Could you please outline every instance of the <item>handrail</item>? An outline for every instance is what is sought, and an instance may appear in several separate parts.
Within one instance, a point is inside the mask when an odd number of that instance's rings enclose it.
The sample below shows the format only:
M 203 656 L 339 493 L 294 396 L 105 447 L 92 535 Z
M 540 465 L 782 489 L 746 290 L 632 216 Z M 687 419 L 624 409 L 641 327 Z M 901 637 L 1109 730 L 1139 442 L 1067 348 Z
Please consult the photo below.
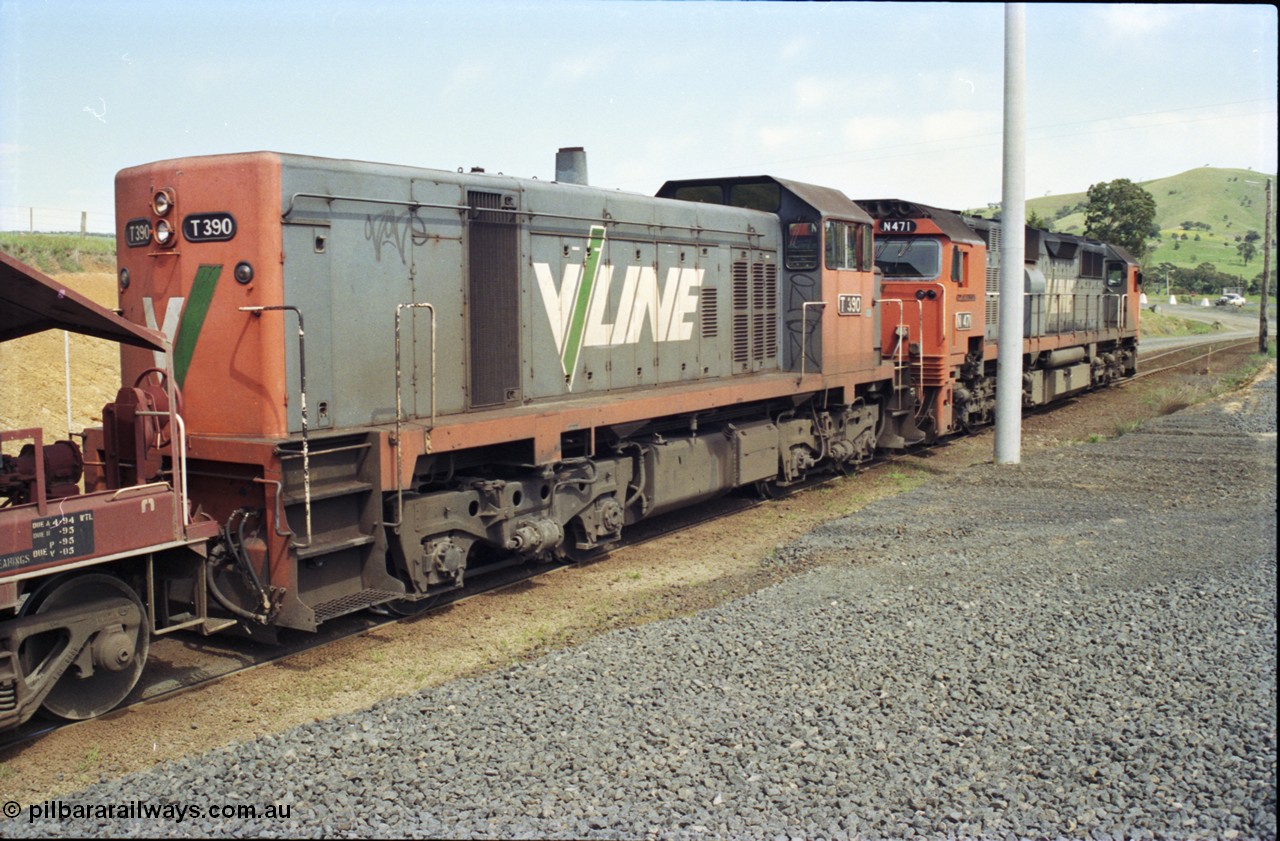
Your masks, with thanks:
M 182 524 L 184 528 L 190 525 L 190 514 L 187 503 L 188 497 L 186 440 L 185 422 L 179 413 L 175 411 L 164 412 L 141 410 L 134 414 L 144 416 L 169 417 L 177 427 L 177 438 L 171 437 L 171 441 L 176 440 L 178 444 L 178 456 L 175 460 L 174 468 L 179 494 L 178 504 L 181 510 Z M 151 487 L 148 485 L 140 487 Z
M 896 303 L 899 307 L 899 315 L 895 331 L 894 356 L 896 360 L 894 373 L 895 381 L 895 388 L 900 388 L 902 384 L 897 381 L 902 366 L 901 357 L 902 342 L 903 337 L 901 331 L 904 326 L 905 310 L 905 303 L 903 299 L 882 299 L 876 299 L 875 303 L 883 304 L 888 303 Z M 909 331 L 907 337 L 909 340 Z
M 33 442 L 34 452 L 36 456 L 33 461 L 34 477 L 34 501 L 36 505 L 38 515 L 42 517 L 47 514 L 46 483 L 43 454 L 43 429 L 39 427 L 32 427 L 12 430 L 0 430 L 0 442 L 24 440 L 30 438 Z
M 482 208 L 465 205 L 399 200 L 345 195 L 334 195 L 306 192 L 297 192 L 292 194 L 288 205 L 281 214 L 281 221 L 288 223 L 288 217 L 294 212 L 294 205 L 299 198 L 312 198 L 330 201 L 345 201 L 405 207 L 413 209 L 424 208 L 464 211 L 478 210 L 488 213 L 504 213 L 514 216 L 537 217 L 562 220 L 591 222 L 599 224 L 630 225 L 656 227 L 653 221 L 631 221 L 606 218 L 510 208 Z M 692 227 L 689 229 L 702 233 L 741 234 L 754 239 L 762 238 L 764 234 L 751 228 L 744 230 Z
M 266 311 L 292 311 L 298 319 L 299 368 L 300 372 L 300 405 L 302 440 L 304 499 L 307 539 L 306 543 L 294 542 L 295 548 L 307 548 L 313 543 L 309 452 L 308 416 L 306 392 L 305 351 L 305 332 L 303 316 L 299 308 L 289 305 L 239 307 L 239 311 L 252 313 L 257 316 Z
M 431 321 L 430 386 L 431 412 L 430 423 L 434 429 L 436 414 L 436 313 L 433 305 L 428 303 L 397 303 L 395 319 L 395 349 L 396 399 L 395 439 L 396 455 L 397 519 L 395 523 L 383 523 L 387 527 L 399 528 L 403 521 L 403 450 L 401 434 L 402 404 L 401 322 L 402 310 L 407 309 L 424 308 L 429 310 Z

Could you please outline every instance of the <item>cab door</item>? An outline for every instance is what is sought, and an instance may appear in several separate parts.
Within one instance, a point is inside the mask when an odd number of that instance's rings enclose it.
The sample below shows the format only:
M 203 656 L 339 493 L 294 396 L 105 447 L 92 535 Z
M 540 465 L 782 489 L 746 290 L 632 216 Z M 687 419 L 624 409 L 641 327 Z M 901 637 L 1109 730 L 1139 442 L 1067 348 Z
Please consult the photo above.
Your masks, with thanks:
M 824 373 L 835 374 L 869 370 L 875 367 L 877 362 L 875 350 L 879 345 L 879 310 L 872 305 L 876 297 L 872 227 L 864 223 L 828 218 L 823 223 L 824 258 L 823 267 L 825 311 L 822 315 Z

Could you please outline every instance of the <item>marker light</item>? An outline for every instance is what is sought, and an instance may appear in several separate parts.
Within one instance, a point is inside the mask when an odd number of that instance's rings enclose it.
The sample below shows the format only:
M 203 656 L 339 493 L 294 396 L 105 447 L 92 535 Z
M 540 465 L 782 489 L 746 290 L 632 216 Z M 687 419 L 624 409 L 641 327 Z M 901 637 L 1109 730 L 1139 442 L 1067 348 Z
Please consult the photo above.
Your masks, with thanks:
M 171 225 L 165 220 L 161 219 L 156 224 L 154 228 L 154 236 L 156 244 L 163 247 L 172 247 L 175 241 L 174 231 Z
M 161 216 L 165 216 L 172 208 L 174 201 L 172 191 L 167 188 L 158 191 L 154 194 L 152 207 L 156 215 Z
M 241 261 L 235 267 L 234 272 L 234 276 L 237 282 L 243 285 L 249 284 L 253 279 L 254 275 L 254 271 L 250 263 L 246 261 Z
M 130 274 L 127 268 L 121 268 L 119 272 L 119 282 L 121 289 L 127 289 L 130 284 Z

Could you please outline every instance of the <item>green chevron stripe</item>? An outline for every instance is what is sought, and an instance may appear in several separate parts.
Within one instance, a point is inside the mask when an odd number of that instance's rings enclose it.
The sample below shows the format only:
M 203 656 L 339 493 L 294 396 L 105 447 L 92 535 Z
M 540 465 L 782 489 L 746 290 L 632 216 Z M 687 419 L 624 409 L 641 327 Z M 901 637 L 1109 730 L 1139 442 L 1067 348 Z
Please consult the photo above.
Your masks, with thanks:
M 203 324 L 211 304 L 216 284 L 222 269 L 222 265 L 200 265 L 190 291 L 174 341 L 173 351 L 174 359 L 174 374 L 179 387 L 183 386 Z
M 568 333 L 565 339 L 562 361 L 563 370 L 569 376 L 572 383 L 584 335 L 588 308 L 602 254 L 606 230 L 604 226 L 591 226 L 588 247 L 583 274 L 572 309 Z

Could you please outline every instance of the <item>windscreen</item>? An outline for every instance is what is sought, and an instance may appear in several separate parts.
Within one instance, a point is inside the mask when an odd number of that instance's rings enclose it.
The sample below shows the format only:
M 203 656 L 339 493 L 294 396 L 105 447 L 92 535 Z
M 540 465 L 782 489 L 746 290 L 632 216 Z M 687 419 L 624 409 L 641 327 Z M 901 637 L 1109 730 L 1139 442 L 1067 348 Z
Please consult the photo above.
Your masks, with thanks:
M 941 269 L 941 247 L 939 242 L 933 239 L 916 237 L 907 238 L 881 237 L 875 241 L 875 264 L 887 279 L 933 280 L 939 277 Z

